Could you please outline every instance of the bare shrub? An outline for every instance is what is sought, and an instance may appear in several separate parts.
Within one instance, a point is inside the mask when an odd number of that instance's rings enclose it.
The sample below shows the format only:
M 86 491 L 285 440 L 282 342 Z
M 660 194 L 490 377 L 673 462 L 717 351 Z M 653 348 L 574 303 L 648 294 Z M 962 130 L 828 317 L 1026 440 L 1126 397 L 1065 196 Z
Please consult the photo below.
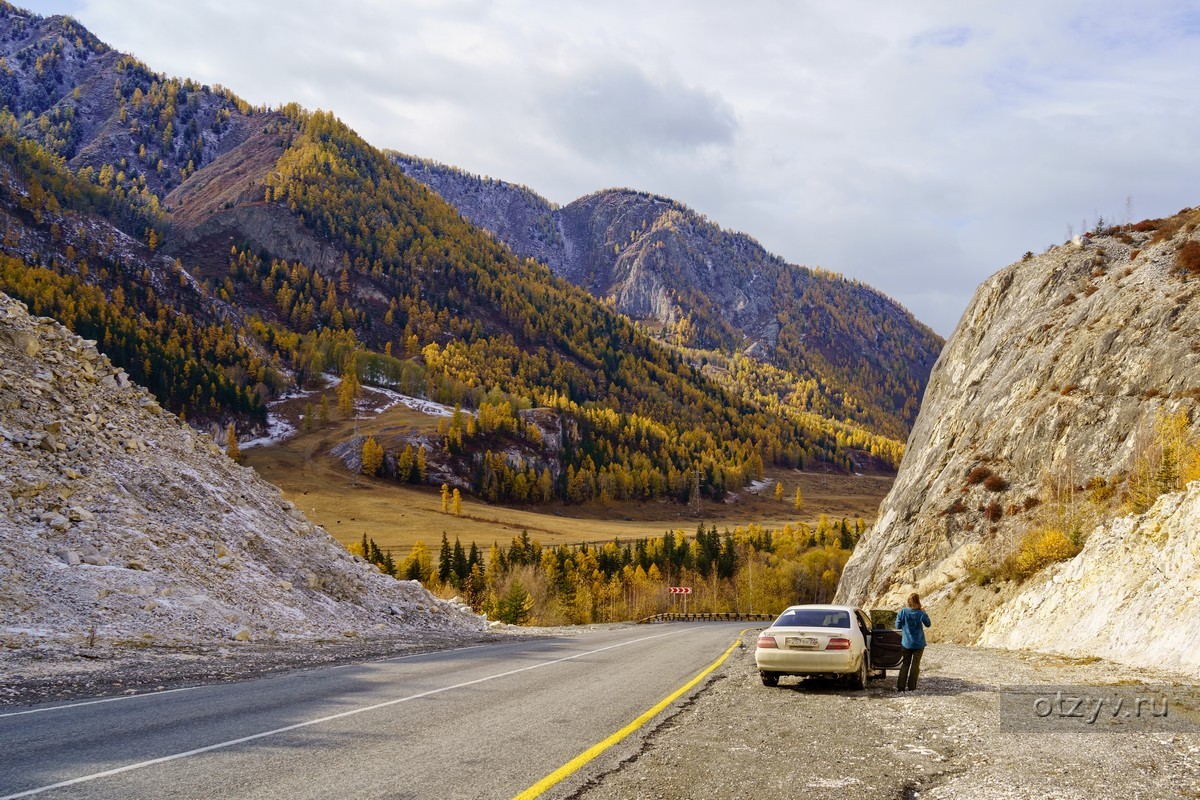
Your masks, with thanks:
M 1190 240 L 1184 244 L 1176 254 L 1175 271 L 1189 275 L 1200 275 L 1200 242 L 1194 240 Z
M 969 470 L 966 480 L 969 485 L 976 485 L 983 482 L 993 474 L 989 467 L 982 465 L 978 465 Z
M 983 482 L 984 488 L 993 492 L 1005 491 L 1009 486 L 1009 482 L 1002 477 L 996 474 L 991 474 Z

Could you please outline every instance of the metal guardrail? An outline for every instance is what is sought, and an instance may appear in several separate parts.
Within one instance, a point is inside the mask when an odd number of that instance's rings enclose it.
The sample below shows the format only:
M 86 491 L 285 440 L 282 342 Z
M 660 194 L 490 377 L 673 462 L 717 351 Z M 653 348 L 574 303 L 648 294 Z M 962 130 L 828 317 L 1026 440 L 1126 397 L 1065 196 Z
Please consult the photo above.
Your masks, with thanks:
M 686 622 L 703 621 L 760 621 L 771 622 L 779 615 L 775 614 L 733 612 L 703 612 L 699 613 L 667 613 L 657 614 L 640 620 L 638 624 L 646 624 L 658 622 L 673 622 L 682 621 Z

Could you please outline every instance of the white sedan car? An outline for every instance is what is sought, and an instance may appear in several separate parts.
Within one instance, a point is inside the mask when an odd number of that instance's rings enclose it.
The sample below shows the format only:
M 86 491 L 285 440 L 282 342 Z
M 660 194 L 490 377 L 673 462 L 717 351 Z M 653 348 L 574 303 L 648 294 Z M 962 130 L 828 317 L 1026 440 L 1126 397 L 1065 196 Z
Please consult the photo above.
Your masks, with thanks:
M 845 677 L 854 688 L 865 688 L 869 673 L 898 667 L 901 653 L 899 630 L 873 628 L 870 617 L 860 609 L 852 606 L 818 605 L 790 606 L 758 637 L 755 658 L 764 686 L 776 686 L 781 675 L 813 675 Z

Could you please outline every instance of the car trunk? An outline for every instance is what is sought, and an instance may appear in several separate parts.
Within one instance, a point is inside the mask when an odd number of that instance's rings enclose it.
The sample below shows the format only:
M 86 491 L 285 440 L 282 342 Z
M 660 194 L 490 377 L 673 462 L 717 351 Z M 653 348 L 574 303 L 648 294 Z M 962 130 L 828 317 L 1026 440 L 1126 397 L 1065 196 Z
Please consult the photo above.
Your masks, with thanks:
M 835 638 L 847 639 L 849 635 L 849 631 L 843 628 L 825 628 L 813 626 L 776 628 L 768 632 L 775 639 L 777 647 L 781 650 L 804 650 L 821 651 L 826 649 L 830 639 Z

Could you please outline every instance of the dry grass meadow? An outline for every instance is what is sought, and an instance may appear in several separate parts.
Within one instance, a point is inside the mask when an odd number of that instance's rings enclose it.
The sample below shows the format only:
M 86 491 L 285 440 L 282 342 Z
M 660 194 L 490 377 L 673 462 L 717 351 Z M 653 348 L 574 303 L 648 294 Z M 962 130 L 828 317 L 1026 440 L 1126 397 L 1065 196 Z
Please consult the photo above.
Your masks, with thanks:
M 476 541 L 484 550 L 494 542 L 506 544 L 524 529 L 545 545 L 601 542 L 661 535 L 668 530 L 682 529 L 690 535 L 700 522 L 723 529 L 754 523 L 774 528 L 804 520 L 814 524 L 821 513 L 833 519 L 862 517 L 870 523 L 895 476 L 888 474 L 855 476 L 829 472 L 769 471 L 766 478 L 785 483 L 784 500 L 775 501 L 773 484 L 757 494 L 746 489 L 722 503 L 706 502 L 697 510 L 668 501 L 593 503 L 583 506 L 557 504 L 516 508 L 488 505 L 464 494 L 461 517 L 442 513 L 439 489 L 433 486 L 419 487 L 352 474 L 329 450 L 354 435 L 371 435 L 387 446 L 403 437 L 435 433 L 438 418 L 399 405 L 358 420 L 335 420 L 319 431 L 300 433 L 281 444 L 244 450 L 242 460 L 275 485 L 311 519 L 345 544 L 361 540 L 364 534 L 397 557 L 405 556 L 418 539 L 435 551 L 444 531 L 452 542 L 457 536 L 466 544 Z M 277 410 L 296 422 L 305 400 Z M 792 497 L 798 484 L 806 502 L 800 513 L 793 510 Z

